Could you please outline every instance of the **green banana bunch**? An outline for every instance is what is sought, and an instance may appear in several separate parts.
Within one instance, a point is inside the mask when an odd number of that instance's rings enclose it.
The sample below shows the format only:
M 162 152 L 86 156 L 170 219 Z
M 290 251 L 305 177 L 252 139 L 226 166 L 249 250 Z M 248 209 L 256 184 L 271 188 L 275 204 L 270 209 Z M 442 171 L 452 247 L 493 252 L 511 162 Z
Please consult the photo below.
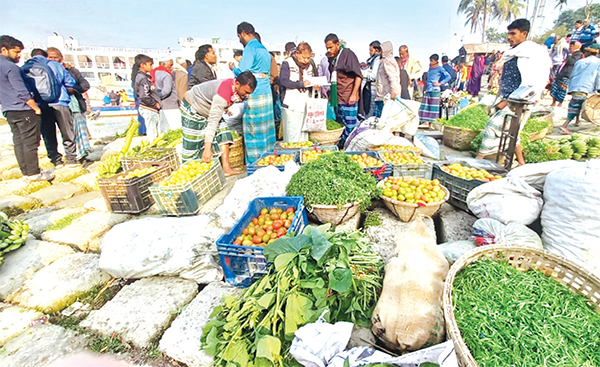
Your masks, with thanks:
M 115 154 L 110 156 L 103 161 L 102 160 L 97 168 L 98 177 L 105 178 L 110 177 L 116 174 L 121 168 L 121 160 L 122 154 Z
M 0 259 L 4 253 L 5 254 L 11 251 L 18 249 L 22 244 L 26 242 L 29 231 L 29 226 L 26 222 L 16 219 L 9 222 L 8 217 L 5 213 L 0 212 Z

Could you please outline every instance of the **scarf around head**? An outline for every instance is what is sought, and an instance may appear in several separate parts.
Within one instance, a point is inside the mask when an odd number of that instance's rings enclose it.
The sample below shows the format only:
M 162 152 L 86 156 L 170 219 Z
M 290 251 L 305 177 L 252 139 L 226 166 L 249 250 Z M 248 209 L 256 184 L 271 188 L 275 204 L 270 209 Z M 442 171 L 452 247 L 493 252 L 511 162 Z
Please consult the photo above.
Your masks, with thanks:
M 159 66 L 153 69 L 150 74 L 152 82 L 155 83 L 156 81 L 156 76 L 155 76 L 157 71 L 164 71 L 168 73 L 168 74 L 172 76 L 172 72 L 167 68 L 163 65 L 159 65 Z
M 291 56 L 294 61 L 298 67 L 299 69 L 299 81 L 303 81 L 303 72 L 309 68 L 310 64 L 310 62 L 305 64 L 300 62 L 299 61 L 297 58 L 295 53 L 294 52 Z

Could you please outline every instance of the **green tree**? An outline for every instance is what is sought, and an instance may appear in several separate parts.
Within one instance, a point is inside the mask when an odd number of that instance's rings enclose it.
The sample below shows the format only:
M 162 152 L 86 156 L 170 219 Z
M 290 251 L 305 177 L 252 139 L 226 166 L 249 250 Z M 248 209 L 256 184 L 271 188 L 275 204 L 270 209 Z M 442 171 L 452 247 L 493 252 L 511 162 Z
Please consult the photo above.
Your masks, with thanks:
M 486 28 L 486 22 L 491 19 L 495 19 L 504 22 L 510 21 L 518 17 L 524 6 L 520 0 L 461 0 L 458 7 L 457 14 L 466 14 L 467 18 L 464 26 L 471 25 L 471 32 L 474 32 L 481 28 L 482 42 L 485 42 Z
M 507 41 L 507 32 L 503 32 L 501 33 L 495 28 L 491 27 L 486 29 L 485 38 L 486 38 L 486 42 L 495 43 L 506 43 Z
M 547 30 L 545 33 L 539 36 L 535 36 L 533 37 L 533 41 L 538 43 L 542 43 L 553 33 L 562 37 L 563 37 L 570 33 L 570 32 L 572 28 L 568 28 L 564 25 L 561 25 L 557 27 L 552 29 Z
M 586 11 L 587 5 L 576 10 L 568 10 L 561 12 L 559 16 L 555 21 L 554 28 L 564 25 L 571 30 L 574 28 L 575 21 L 579 20 L 583 20 L 587 19 L 587 13 Z M 590 22 L 593 24 L 597 24 L 600 20 L 600 4 L 590 4 L 589 7 Z

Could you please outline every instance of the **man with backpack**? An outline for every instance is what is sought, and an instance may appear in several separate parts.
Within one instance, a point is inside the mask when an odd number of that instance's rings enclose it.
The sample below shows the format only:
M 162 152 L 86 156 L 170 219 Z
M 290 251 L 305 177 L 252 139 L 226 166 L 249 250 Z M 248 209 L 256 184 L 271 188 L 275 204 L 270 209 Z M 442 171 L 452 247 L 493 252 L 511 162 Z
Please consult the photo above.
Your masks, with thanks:
M 42 110 L 41 133 L 45 143 L 48 155 L 52 163 L 56 166 L 63 164 L 63 157 L 58 151 L 58 144 L 56 134 L 56 124 L 61 132 L 66 158 L 66 164 L 77 164 L 75 136 L 72 115 L 69 108 L 70 98 L 70 93 L 76 85 L 76 81 L 62 64 L 52 60 L 48 60 L 46 52 L 40 49 L 33 49 L 32 58 L 25 63 L 22 68 L 26 77 L 34 80 L 37 98 Z M 49 89 L 52 93 L 46 93 Z
M 0 103 L 13 135 L 14 151 L 22 173 L 25 179 L 31 181 L 50 180 L 54 177 L 47 173 L 40 171 L 37 153 L 40 133 L 39 127 L 41 110 L 35 102 L 32 94 L 26 86 L 20 69 L 16 64 L 20 58 L 20 54 L 24 46 L 20 41 L 10 36 L 4 35 L 0 37 Z

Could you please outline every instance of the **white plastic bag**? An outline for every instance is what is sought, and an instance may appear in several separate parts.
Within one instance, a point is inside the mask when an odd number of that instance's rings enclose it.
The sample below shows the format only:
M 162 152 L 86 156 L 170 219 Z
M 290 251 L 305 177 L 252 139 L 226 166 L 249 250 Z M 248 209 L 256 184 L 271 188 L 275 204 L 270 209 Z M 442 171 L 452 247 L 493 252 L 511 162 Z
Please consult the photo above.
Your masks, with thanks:
M 472 190 L 467 197 L 467 203 L 471 211 L 479 218 L 493 218 L 505 224 L 512 222 L 520 223 L 526 225 L 530 224 L 536 220 L 540 215 L 543 203 L 542 194 L 537 190 L 529 185 L 523 180 L 517 177 L 510 177 L 493 181 L 479 186 Z
M 439 143 L 433 137 L 417 134 L 419 135 L 415 135 L 414 142 L 416 147 L 420 148 L 423 152 L 421 154 L 425 157 L 436 159 L 440 159 L 440 150 Z
M 317 322 L 305 325 L 296 331 L 294 339 L 290 348 L 290 354 L 301 364 L 306 367 L 325 367 L 333 357 L 344 350 L 350 339 L 354 324 L 349 322 L 338 322 L 334 324 L 323 322 L 321 318 Z
M 384 130 L 371 129 L 360 133 L 352 139 L 345 149 L 347 151 L 363 151 L 379 145 L 389 145 L 412 146 L 414 145 L 407 139 L 396 136 L 389 132 Z
M 478 246 L 495 244 L 511 246 L 510 245 L 543 249 L 542 241 L 538 235 L 532 230 L 521 224 L 512 222 L 506 225 L 494 219 L 488 218 L 483 218 L 476 221 L 473 226 L 473 237 Z
M 419 123 L 418 115 L 413 111 L 410 108 L 405 102 L 399 99 L 387 99 L 384 104 L 381 115 L 380 120 L 384 121 L 390 132 L 396 131 L 400 131 L 413 136 L 417 131 Z
M 471 250 L 477 248 L 477 244 L 472 240 L 460 240 L 462 241 L 449 242 L 443 243 L 438 246 L 448 261 L 450 265 L 454 264 L 461 256 Z
M 507 177 L 518 177 L 525 181 L 525 182 L 539 191 L 543 191 L 544 185 L 546 180 L 546 176 L 552 171 L 564 168 L 581 166 L 584 163 L 571 160 L 561 160 L 557 161 L 551 161 L 539 163 L 528 164 L 514 168 L 507 175 Z
M 327 131 L 326 125 L 327 107 L 328 100 L 320 97 L 320 92 L 318 88 L 314 88 L 313 92 L 307 101 L 306 106 L 306 117 L 305 122 L 304 131 L 313 132 L 318 132 Z
M 600 277 L 600 161 L 592 160 L 578 166 L 553 171 L 548 174 L 544 187 L 544 197 L 545 203 L 542 211 L 541 222 L 543 228 L 542 237 L 545 248 L 582 264 Z

